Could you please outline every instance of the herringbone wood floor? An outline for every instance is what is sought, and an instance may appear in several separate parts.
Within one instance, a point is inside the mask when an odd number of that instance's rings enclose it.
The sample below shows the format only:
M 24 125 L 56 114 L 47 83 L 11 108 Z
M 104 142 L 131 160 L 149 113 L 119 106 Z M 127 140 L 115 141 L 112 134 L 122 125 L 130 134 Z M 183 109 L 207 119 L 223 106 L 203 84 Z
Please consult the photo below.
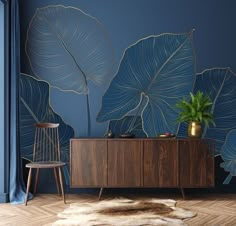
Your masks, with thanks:
M 28 202 L 28 206 L 7 204 L 0 204 L 0 225 L 17 226 L 38 226 L 51 223 L 57 220 L 57 213 L 62 212 L 69 204 L 82 201 L 88 201 L 98 200 L 96 195 L 66 194 L 67 204 L 63 204 L 61 198 L 54 194 L 39 194 L 32 200 Z M 236 226 L 236 194 L 210 194 L 188 195 L 184 201 L 179 194 L 169 194 L 155 195 L 157 194 L 150 196 L 156 198 L 169 198 L 177 200 L 177 206 L 188 209 L 198 214 L 197 216 L 186 221 L 189 225 L 204 226 Z M 138 199 L 146 197 L 148 195 L 121 195 L 130 198 L 134 198 Z M 104 198 L 118 197 L 113 194 L 111 195 L 105 195 Z

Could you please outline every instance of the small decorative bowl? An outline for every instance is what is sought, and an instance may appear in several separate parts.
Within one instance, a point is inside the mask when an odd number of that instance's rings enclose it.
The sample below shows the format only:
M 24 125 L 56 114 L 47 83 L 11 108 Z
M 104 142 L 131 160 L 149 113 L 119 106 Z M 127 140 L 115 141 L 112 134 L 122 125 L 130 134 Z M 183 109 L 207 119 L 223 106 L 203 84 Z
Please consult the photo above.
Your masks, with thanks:
M 133 138 L 136 136 L 134 134 L 126 133 L 122 134 L 119 134 L 119 137 L 122 138 Z
M 165 138 L 169 138 L 177 136 L 174 134 L 167 134 L 169 135 L 165 134 L 159 134 L 158 137 Z

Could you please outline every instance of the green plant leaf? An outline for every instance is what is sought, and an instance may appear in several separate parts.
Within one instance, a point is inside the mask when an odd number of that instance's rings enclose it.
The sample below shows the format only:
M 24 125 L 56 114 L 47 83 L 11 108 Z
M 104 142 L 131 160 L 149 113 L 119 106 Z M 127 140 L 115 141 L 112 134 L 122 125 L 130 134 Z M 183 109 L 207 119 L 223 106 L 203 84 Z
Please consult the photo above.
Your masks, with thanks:
M 195 93 L 199 91 L 203 92 L 205 96 L 208 96 L 208 98 L 204 99 L 205 103 L 210 99 L 212 104 L 205 104 L 206 109 L 208 109 L 210 113 L 212 113 L 214 117 L 212 118 L 209 113 L 205 113 L 204 118 L 207 120 L 203 122 L 207 124 L 214 122 L 212 126 L 212 124 L 207 127 L 203 127 L 203 133 L 202 138 L 209 138 L 215 140 L 216 144 L 215 154 L 216 154 L 221 152 L 221 148 L 225 141 L 226 136 L 231 130 L 236 129 L 236 75 L 228 68 L 223 68 L 221 69 L 218 68 L 206 70 L 199 74 L 197 74 L 195 83 L 194 92 Z M 185 137 L 187 134 L 187 129 L 186 124 L 181 124 L 178 134 L 179 137 Z
M 201 122 L 205 122 L 207 126 L 212 122 L 213 117 L 212 113 L 208 112 L 207 111 L 210 106 L 212 106 L 212 102 L 211 102 L 209 97 L 204 95 L 202 91 L 198 91 L 194 94 L 190 92 L 189 97 L 190 95 L 190 100 L 186 102 L 185 98 L 177 102 L 176 107 L 181 110 L 179 114 L 178 121 L 181 122 L 189 122 L 194 121 Z M 208 113 L 209 114 L 204 114 L 204 113 Z

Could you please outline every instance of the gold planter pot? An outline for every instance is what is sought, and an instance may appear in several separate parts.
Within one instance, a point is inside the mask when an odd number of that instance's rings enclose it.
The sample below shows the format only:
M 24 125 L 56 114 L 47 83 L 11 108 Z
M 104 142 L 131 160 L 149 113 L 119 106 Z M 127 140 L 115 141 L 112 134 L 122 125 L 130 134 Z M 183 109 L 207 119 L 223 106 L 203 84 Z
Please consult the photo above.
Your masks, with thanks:
M 200 138 L 202 134 L 202 132 L 201 123 L 199 122 L 190 122 L 188 126 L 188 136 L 192 138 Z

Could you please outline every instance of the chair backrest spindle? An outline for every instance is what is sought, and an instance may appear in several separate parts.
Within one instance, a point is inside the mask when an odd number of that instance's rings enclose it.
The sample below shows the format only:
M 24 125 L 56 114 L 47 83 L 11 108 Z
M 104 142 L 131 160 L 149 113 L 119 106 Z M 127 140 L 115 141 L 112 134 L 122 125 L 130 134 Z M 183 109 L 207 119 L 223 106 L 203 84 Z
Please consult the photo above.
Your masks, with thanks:
M 37 123 L 36 125 L 34 146 L 33 149 L 33 162 L 56 162 L 60 161 L 60 151 L 59 136 L 59 132 L 58 130 L 59 124 L 53 123 Z
M 60 150 L 59 137 L 59 132 L 60 131 L 56 130 L 56 134 L 55 134 L 57 142 L 57 151 L 59 162 L 60 160 Z

